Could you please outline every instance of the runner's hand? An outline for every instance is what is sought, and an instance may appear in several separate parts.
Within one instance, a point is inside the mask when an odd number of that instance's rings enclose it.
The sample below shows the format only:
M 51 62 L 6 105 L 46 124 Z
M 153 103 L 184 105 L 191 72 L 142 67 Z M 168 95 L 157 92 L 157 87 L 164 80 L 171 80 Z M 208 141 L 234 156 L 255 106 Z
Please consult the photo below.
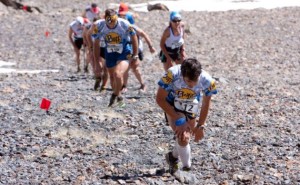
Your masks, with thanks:
M 155 48 L 153 46 L 149 47 L 150 49 L 150 51 L 152 54 L 156 52 Z
M 187 133 L 190 129 L 189 125 L 187 124 L 189 123 L 186 123 L 180 126 L 176 126 L 176 128 L 175 133 L 178 138 L 183 139 L 184 139 L 184 138 L 186 134 L 186 131 Z
M 194 141 L 197 142 L 201 140 L 204 136 L 204 128 L 201 127 L 197 128 L 197 126 L 194 130 L 194 134 L 195 138 Z

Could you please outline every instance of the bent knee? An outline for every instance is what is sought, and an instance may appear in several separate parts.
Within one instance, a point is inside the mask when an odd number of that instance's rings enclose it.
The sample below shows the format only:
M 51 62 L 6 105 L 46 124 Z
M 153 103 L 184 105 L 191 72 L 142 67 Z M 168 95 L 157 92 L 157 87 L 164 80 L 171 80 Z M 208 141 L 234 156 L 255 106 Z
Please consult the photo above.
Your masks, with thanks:
M 183 147 L 188 145 L 190 140 L 190 137 L 185 137 L 184 139 L 176 138 L 178 139 L 178 143 L 180 146 L 184 146 Z

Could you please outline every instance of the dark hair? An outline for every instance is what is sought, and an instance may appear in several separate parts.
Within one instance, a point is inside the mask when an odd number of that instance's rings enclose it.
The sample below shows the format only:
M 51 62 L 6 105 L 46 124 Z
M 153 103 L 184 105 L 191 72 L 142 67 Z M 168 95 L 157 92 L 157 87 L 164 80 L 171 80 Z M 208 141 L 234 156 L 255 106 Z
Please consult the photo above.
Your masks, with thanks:
M 117 12 L 113 9 L 106 9 L 105 12 L 105 18 L 109 16 L 112 16 L 117 14 Z
M 200 63 L 197 59 L 193 58 L 186 58 L 181 65 L 181 72 L 183 77 L 187 77 L 189 79 L 193 81 L 196 81 L 200 75 L 202 71 L 202 67 Z
M 97 4 L 96 3 L 92 3 L 91 6 L 91 7 L 96 8 L 97 6 Z

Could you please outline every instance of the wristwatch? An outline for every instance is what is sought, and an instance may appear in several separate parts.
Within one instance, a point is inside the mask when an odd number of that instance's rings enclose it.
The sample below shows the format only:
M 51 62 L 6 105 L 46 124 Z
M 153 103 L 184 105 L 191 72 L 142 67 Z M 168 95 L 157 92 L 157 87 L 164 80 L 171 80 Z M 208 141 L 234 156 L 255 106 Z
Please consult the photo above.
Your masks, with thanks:
M 132 58 L 133 60 L 137 60 L 138 59 L 138 55 L 133 55 Z
M 204 129 L 204 125 L 197 125 L 196 128 Z

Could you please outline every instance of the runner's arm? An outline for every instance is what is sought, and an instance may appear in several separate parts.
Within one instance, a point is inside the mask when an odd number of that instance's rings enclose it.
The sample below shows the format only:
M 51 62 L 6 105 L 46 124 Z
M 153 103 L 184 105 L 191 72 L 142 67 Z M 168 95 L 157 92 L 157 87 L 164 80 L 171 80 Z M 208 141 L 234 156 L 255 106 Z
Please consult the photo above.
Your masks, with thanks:
M 167 101 L 166 99 L 168 95 L 168 92 L 164 89 L 160 87 L 159 86 L 156 96 L 156 101 L 159 106 L 163 109 L 165 113 L 169 115 L 173 120 L 176 120 L 180 118 L 181 117 Z
M 82 17 L 86 18 L 86 10 L 84 10 L 82 14 Z
M 93 45 L 92 40 L 92 36 L 91 38 L 92 33 L 91 28 L 89 29 L 87 29 L 86 36 L 87 47 L 92 50 Z
M 75 44 L 73 40 L 73 31 L 70 27 L 69 29 L 68 36 L 69 40 L 74 47 Z
M 145 33 L 142 29 L 138 28 L 136 28 L 136 31 L 138 35 L 144 38 L 149 48 L 151 53 L 154 53 L 156 51 L 152 44 L 151 40 L 148 34 Z
M 161 36 L 160 46 L 162 51 L 165 56 L 165 57 L 170 59 L 171 58 L 168 53 L 165 46 L 166 39 L 170 36 L 169 28 L 166 28 L 164 32 L 163 33 L 162 38 Z
M 205 120 L 206 121 L 210 106 L 211 100 L 211 96 L 206 96 L 204 95 L 202 99 L 202 103 L 201 107 L 199 120 L 198 122 L 198 126 L 202 125 L 201 126 L 205 124 Z
M 133 56 L 138 56 L 138 42 L 137 35 L 135 34 L 133 35 L 131 35 L 131 39 L 132 43 L 133 53 L 132 52 Z

